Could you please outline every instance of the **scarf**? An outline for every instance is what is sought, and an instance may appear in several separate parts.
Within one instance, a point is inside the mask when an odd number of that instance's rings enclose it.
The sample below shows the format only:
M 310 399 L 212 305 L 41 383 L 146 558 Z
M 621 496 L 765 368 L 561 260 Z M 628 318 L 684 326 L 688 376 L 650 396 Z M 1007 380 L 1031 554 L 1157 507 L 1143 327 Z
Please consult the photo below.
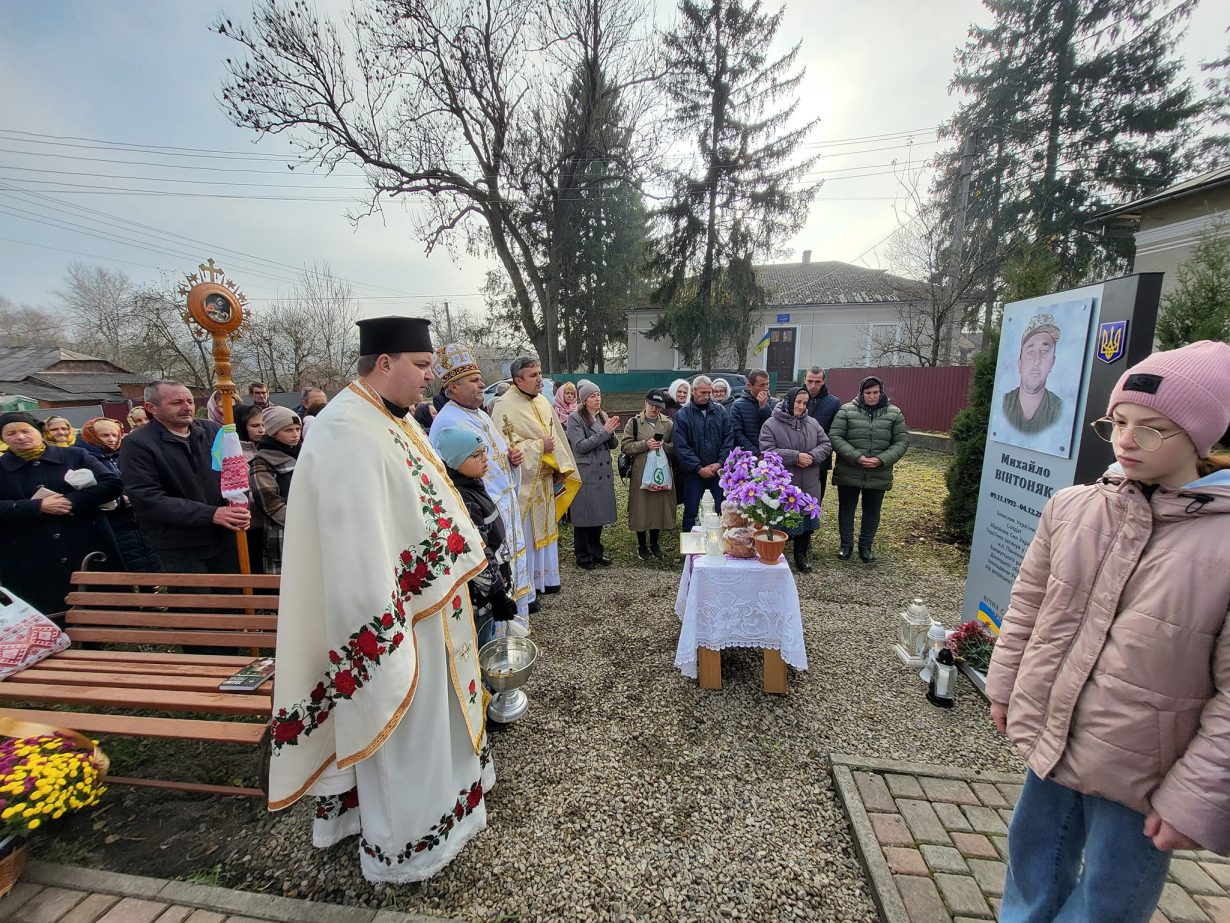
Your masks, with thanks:
M 10 448 L 11 452 L 18 457 L 26 461 L 30 461 L 40 458 L 46 450 L 47 446 L 46 442 L 40 442 L 38 446 L 34 448 L 26 450 L 21 450 L 14 448 Z
M 556 392 L 554 398 L 554 407 L 557 417 L 561 423 L 566 423 L 571 414 L 577 410 L 578 404 L 575 400 L 571 401 L 567 400 L 565 390 L 562 386 Z
M 297 459 L 302 446 L 302 440 L 297 444 L 292 447 L 280 442 L 271 436 L 264 435 L 255 446 L 259 449 L 265 449 L 279 451 L 294 459 Z
M 69 435 L 66 441 L 62 442 L 56 440 L 47 432 L 47 428 L 53 420 L 63 420 L 65 423 L 70 423 L 66 418 L 53 416 L 48 418 L 44 425 L 44 430 L 47 441 L 54 445 L 62 447 L 70 447 L 75 445 L 77 441 L 77 431 L 69 424 Z
M 119 428 L 121 441 L 123 437 L 123 430 L 118 422 L 105 417 L 95 417 L 87 421 L 80 430 L 81 439 L 84 443 L 101 449 L 104 455 L 115 455 L 119 448 L 114 450 L 106 446 L 100 437 L 98 430 L 98 424 L 110 424 Z

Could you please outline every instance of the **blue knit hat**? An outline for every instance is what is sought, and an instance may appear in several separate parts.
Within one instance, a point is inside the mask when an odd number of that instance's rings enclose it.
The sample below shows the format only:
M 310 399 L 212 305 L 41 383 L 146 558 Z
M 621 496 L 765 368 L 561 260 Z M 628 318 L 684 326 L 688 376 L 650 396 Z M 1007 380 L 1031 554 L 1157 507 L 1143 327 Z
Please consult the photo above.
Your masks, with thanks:
M 449 427 L 440 431 L 437 441 L 437 450 L 441 458 L 447 466 L 456 470 L 472 454 L 483 444 L 482 439 L 471 430 L 459 427 Z

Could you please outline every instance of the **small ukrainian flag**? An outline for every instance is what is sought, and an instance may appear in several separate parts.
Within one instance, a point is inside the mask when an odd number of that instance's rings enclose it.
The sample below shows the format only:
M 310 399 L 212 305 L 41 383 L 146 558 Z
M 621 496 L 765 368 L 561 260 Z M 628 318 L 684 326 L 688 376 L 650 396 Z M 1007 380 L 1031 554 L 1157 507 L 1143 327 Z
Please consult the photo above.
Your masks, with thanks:
M 767 347 L 770 341 L 770 333 L 767 329 L 762 337 L 755 346 L 753 351 L 757 353 L 764 351 Z

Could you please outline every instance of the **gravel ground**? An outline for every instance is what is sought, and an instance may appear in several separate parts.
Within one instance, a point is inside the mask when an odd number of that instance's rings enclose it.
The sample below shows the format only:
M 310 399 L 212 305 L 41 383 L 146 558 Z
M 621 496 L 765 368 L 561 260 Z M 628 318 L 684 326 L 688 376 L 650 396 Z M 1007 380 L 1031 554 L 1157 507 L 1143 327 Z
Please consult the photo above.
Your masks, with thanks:
M 991 728 L 987 707 L 963 679 L 956 708 L 945 712 L 926 703 L 921 682 L 892 656 L 897 614 L 918 594 L 952 625 L 963 589 L 964 555 L 934 540 L 943 459 L 912 452 L 907 481 L 916 491 L 890 494 L 878 565 L 836 561 L 831 514 L 812 557 L 817 571 L 799 579 L 810 671 L 792 674 L 787 698 L 763 695 L 759 651 L 726 652 L 723 691 L 705 693 L 673 667 L 679 625 L 673 611 L 679 565 L 643 566 L 632 557 L 633 542 L 613 531 L 616 567 L 585 572 L 566 566 L 564 593 L 548 598 L 533 627 L 543 655 L 528 687 L 532 705 L 525 720 L 492 734 L 498 782 L 488 801 L 490 825 L 442 874 L 424 884 L 376 889 L 361 878 L 353 839 L 325 852 L 312 848 L 306 804 L 276 815 L 230 808 L 225 845 L 208 858 L 218 883 L 306 898 L 488 920 L 709 920 L 716 919 L 874 921 L 876 916 L 827 767 L 829 752 L 1009 771 L 1022 769 L 1013 751 Z

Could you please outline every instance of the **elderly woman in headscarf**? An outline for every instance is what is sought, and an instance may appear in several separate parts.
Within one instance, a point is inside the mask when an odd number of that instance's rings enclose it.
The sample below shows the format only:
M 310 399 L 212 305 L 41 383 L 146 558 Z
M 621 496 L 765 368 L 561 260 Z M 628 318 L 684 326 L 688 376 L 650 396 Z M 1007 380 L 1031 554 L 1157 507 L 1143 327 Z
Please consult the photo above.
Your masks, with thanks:
M 69 447 L 77 445 L 77 432 L 66 418 L 62 416 L 51 416 L 46 419 L 43 425 L 44 438 L 47 443 L 61 447 Z
M 84 558 L 95 551 L 106 554 L 105 566 L 114 570 L 122 564 L 117 546 L 100 507 L 120 497 L 122 480 L 82 448 L 59 446 L 45 442 L 38 421 L 28 413 L 17 412 L 0 415 L 0 437 L 10 448 L 0 459 L 0 583 L 48 616 L 63 612 L 73 572 L 81 567 Z
M 104 504 L 103 511 L 114 536 L 123 562 L 123 569 L 132 572 L 156 572 L 160 570 L 158 559 L 143 540 L 130 504 L 125 496 L 121 496 L 114 504 Z M 86 422 L 81 429 L 78 446 L 88 452 L 117 477 L 121 475 L 119 464 L 119 449 L 123 436 L 123 430 L 120 422 L 104 417 L 95 417 Z
M 147 413 L 143 406 L 136 406 L 126 415 L 130 431 L 138 429 L 148 424 L 150 421 Z
M 759 433 L 759 447 L 761 452 L 774 451 L 779 455 L 795 486 L 818 501 L 821 494 L 820 486 L 826 471 L 825 464 L 832 453 L 830 439 L 818 422 L 808 412 L 810 395 L 805 388 L 796 387 L 789 390 L 784 400 L 778 403 Z M 800 525 L 785 532 L 793 538 L 793 549 L 796 568 L 800 573 L 810 573 L 813 569 L 807 560 L 812 532 L 818 527 L 818 518 L 805 515 Z
M 666 413 L 673 422 L 679 410 L 687 404 L 690 398 L 691 384 L 685 379 L 679 378 L 672 382 L 667 393 Z
M 571 382 L 563 382 L 555 394 L 553 403 L 556 415 L 562 425 L 566 425 L 569 418 L 578 408 L 577 391 L 576 385 Z
M 732 400 L 731 389 L 729 383 L 725 378 L 713 378 L 712 385 L 712 400 L 716 403 L 722 406 L 729 406 Z

